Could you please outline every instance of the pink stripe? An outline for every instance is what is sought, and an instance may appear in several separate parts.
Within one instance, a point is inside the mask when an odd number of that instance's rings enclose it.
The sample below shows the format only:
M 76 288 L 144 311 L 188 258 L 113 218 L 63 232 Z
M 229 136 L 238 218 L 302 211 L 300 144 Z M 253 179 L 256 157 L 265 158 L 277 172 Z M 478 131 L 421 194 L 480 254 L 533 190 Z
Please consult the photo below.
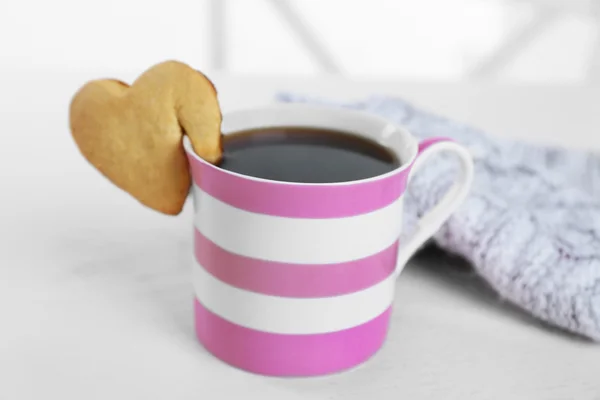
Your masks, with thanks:
M 374 255 L 361 259 L 348 262 L 333 264 L 295 264 L 260 260 L 231 253 L 212 242 L 196 229 L 195 234 L 195 255 L 198 262 L 203 268 L 218 279 L 230 285 L 243 289 L 264 294 L 286 297 L 308 298 L 327 297 L 351 293 L 370 287 L 380 282 L 392 274 L 395 268 L 398 246 L 397 242 L 386 249 Z
M 387 206 L 400 197 L 405 189 L 409 168 L 399 169 L 394 173 L 384 178 L 347 184 L 328 185 L 294 184 L 256 180 L 250 177 L 244 177 L 227 172 L 188 153 L 193 179 L 201 189 L 210 195 L 232 206 L 248 211 L 262 214 L 298 218 L 337 218 L 364 214 Z
M 250 329 L 237 325 L 223 319 L 205 308 L 195 299 L 195 324 L 197 337 L 209 352 L 223 361 L 238 368 L 262 375 L 279 376 L 310 376 L 327 374 L 344 370 L 359 365 L 371 357 L 382 345 L 385 339 L 391 313 L 391 307 L 374 319 L 362 325 L 341 331 L 323 334 L 301 335 L 287 335 L 268 333 Z
M 419 155 L 428 148 L 437 143 L 447 141 L 453 141 L 453 139 L 445 137 L 435 137 L 431 138 L 425 139 L 420 142 L 419 141 L 418 150 L 418 155 Z

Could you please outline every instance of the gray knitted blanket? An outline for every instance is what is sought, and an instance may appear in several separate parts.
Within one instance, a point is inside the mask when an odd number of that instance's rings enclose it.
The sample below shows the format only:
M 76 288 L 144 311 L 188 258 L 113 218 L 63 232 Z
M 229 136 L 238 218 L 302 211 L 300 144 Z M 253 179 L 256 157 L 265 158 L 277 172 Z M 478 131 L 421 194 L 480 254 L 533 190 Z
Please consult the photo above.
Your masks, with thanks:
M 491 137 L 476 129 L 421 110 L 398 98 L 374 97 L 354 103 L 338 104 L 324 100 L 282 92 L 277 99 L 284 102 L 310 102 L 366 110 L 403 126 L 419 139 L 440 136 L 450 137 L 471 149 L 475 160 L 475 177 L 471 193 L 465 202 L 435 236 L 433 240 L 439 247 L 467 259 L 478 273 L 504 298 L 544 321 L 575 333 L 600 341 L 600 156 L 571 150 L 537 146 Z M 418 217 L 434 205 L 450 186 L 457 163 L 449 156 L 440 155 L 415 175 L 405 196 L 406 232 L 410 232 Z

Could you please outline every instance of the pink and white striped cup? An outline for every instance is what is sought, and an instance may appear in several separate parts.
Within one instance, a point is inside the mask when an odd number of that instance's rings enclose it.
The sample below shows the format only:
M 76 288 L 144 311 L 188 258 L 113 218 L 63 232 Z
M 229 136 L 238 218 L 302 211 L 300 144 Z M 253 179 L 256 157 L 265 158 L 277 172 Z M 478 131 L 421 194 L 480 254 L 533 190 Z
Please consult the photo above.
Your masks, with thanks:
M 473 175 L 473 164 L 466 148 L 445 139 L 432 139 L 419 143 L 405 130 L 375 116 L 360 112 L 326 107 L 295 104 L 284 104 L 233 112 L 225 115 L 222 127 L 224 134 L 263 127 L 296 126 L 329 128 L 364 135 L 394 150 L 403 164 L 390 173 L 359 181 L 324 184 L 288 183 L 255 178 L 223 170 L 200 159 L 193 151 L 188 139 L 184 141 L 193 177 L 195 262 L 193 268 L 195 299 L 195 326 L 198 339 L 214 356 L 236 367 L 259 374 L 278 376 L 308 376 L 326 374 L 354 367 L 370 358 L 383 344 L 389 324 L 396 277 L 408 259 L 441 225 L 466 197 Z M 410 177 L 428 157 L 439 151 L 454 152 L 460 161 L 461 172 L 454 186 L 437 206 L 423 218 L 414 236 L 406 242 L 398 244 L 402 225 L 403 195 Z

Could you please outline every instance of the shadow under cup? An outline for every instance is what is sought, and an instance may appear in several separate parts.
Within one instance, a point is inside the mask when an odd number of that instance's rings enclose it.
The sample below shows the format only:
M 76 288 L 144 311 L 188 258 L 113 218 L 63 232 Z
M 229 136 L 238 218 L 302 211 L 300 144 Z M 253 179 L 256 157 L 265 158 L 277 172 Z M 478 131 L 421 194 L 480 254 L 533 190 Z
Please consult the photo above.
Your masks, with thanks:
M 387 333 L 394 294 L 399 239 L 402 223 L 402 199 L 411 165 L 417 154 L 418 145 L 408 133 L 382 119 L 360 112 L 307 105 L 277 105 L 225 114 L 222 127 L 224 134 L 259 128 L 290 126 L 333 129 L 363 135 L 392 149 L 403 163 L 392 172 L 364 180 L 326 184 L 307 184 L 271 181 L 242 175 L 221 169 L 202 160 L 194 153 L 187 136 L 184 143 L 193 176 L 194 220 L 194 252 L 193 280 L 195 295 L 195 326 L 198 339 L 214 356 L 236 367 L 255 373 L 276 376 L 315 376 L 340 371 L 362 364 L 382 346 Z

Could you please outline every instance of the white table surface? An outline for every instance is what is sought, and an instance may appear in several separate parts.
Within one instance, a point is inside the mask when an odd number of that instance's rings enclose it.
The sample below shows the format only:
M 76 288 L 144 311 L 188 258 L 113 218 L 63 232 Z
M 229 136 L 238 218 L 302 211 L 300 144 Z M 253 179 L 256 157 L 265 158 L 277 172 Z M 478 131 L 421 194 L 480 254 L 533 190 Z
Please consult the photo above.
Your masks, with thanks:
M 82 159 L 72 141 L 67 128 L 67 109 L 70 96 L 84 80 L 108 74 L 44 72 L 20 73 L 2 74 L 0 81 L 0 175 L 1 179 L 0 244 L 0 399 L 237 399 L 476 399 L 600 399 L 600 346 L 543 326 L 500 300 L 459 262 L 431 252 L 416 258 L 399 279 L 391 330 L 382 351 L 361 367 L 346 373 L 320 378 L 286 380 L 257 376 L 234 369 L 213 358 L 197 343 L 193 330 L 189 256 L 191 252 L 191 206 L 178 217 L 163 216 L 142 207 L 104 179 Z M 215 79 L 224 110 L 270 101 L 276 89 L 293 89 L 348 99 L 375 92 L 399 94 L 440 113 L 471 122 L 498 135 L 600 149 L 600 89 L 580 87 L 525 87 L 489 85 L 351 82 L 330 78 L 235 78 L 218 75 Z M 112 75 L 129 80 L 134 74 Z

